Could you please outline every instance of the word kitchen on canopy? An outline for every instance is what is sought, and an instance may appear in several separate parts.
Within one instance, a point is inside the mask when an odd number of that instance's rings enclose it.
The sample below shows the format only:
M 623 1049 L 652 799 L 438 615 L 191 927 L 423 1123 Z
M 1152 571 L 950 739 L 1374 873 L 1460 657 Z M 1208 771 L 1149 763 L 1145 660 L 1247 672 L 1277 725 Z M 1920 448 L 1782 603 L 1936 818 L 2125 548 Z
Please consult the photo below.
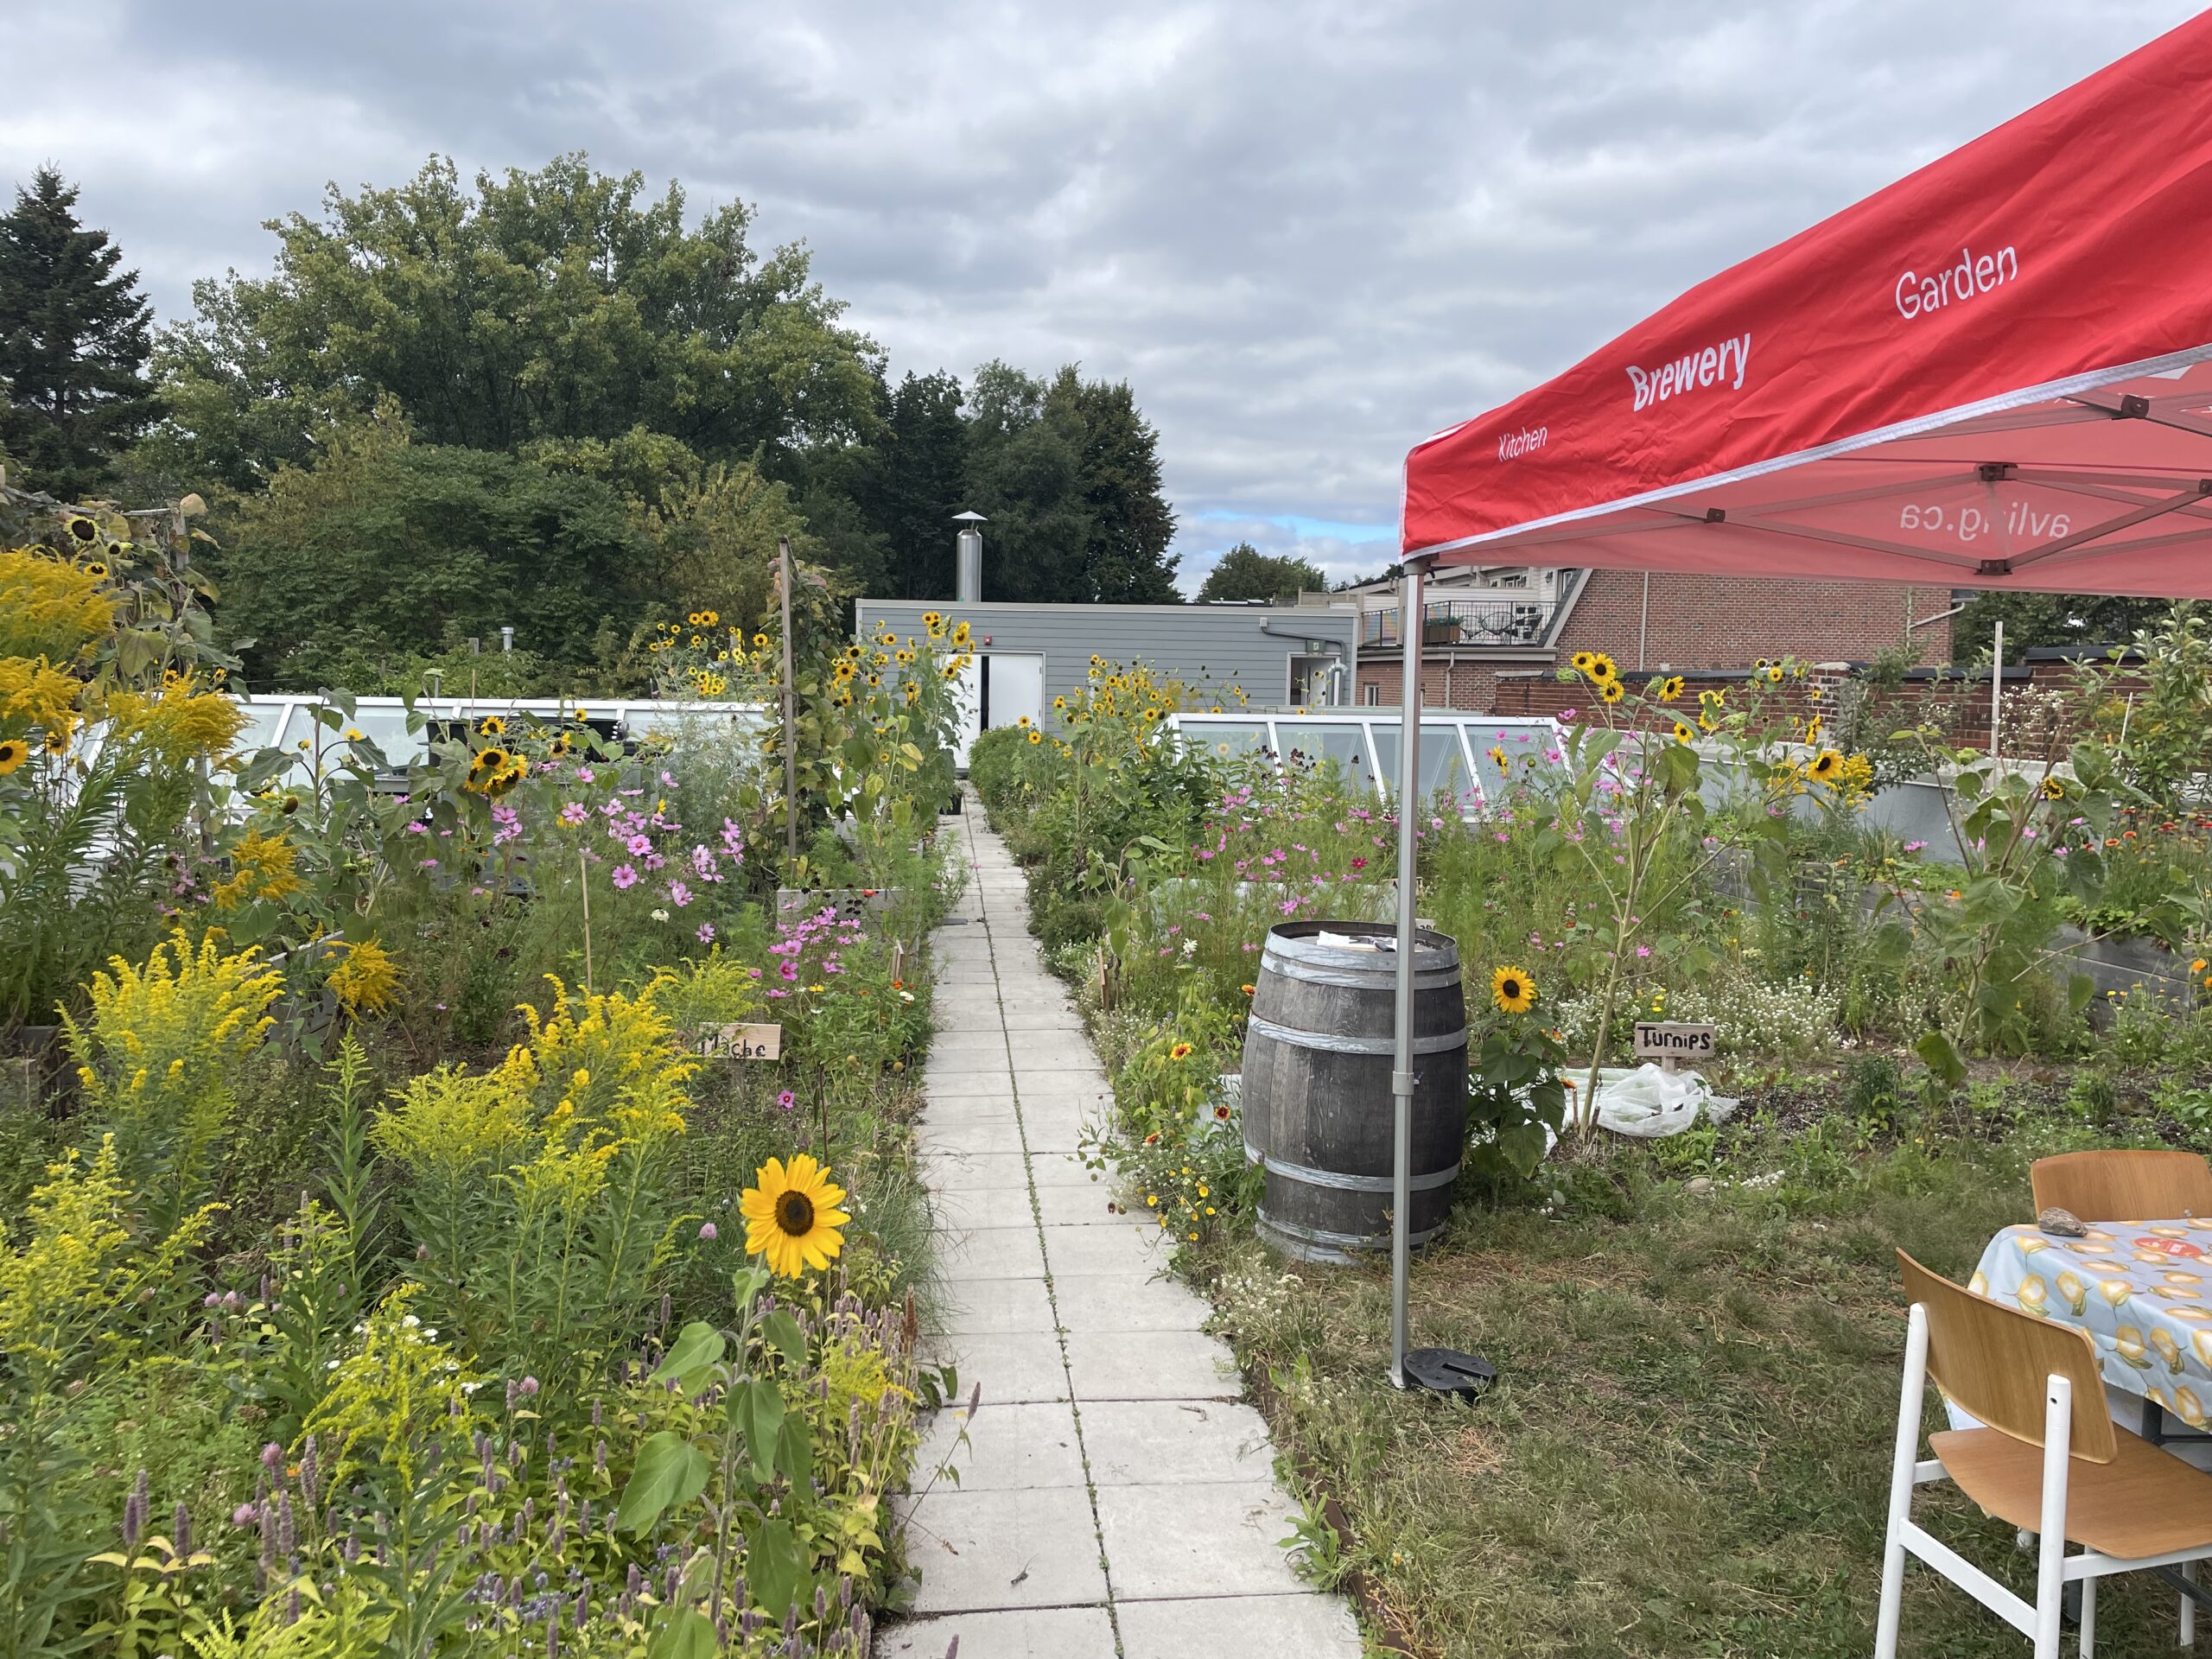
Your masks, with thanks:
M 1433 564 L 1511 563 L 2170 597 L 2212 597 L 2212 14 L 2198 17 L 1952 154 L 1790 239 L 1708 280 L 1544 386 L 1416 445 L 1406 460 L 1402 511 L 1403 614 L 1418 614 L 1422 574 Z M 1414 882 L 1401 880 L 1400 1020 L 1394 1084 L 1402 1125 L 1411 1086 L 1410 992 Z M 1416 796 L 1421 629 L 1406 629 L 1401 800 Z M 1402 1218 L 1394 1251 L 1393 1379 L 1407 1383 Z M 1414 812 L 1401 813 L 1401 871 L 1414 872 Z

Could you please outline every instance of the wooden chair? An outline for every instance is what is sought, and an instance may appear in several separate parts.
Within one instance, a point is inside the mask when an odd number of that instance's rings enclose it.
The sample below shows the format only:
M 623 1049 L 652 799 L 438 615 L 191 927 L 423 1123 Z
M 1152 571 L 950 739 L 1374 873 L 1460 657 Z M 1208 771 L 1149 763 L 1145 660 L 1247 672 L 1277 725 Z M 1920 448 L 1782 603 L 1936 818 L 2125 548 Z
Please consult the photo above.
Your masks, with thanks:
M 2094 1348 L 2087 1332 L 1986 1300 L 1933 1274 L 1898 1251 L 1910 1315 L 1875 1648 L 1877 1659 L 1893 1659 L 1897 1650 L 1904 1570 L 1908 1554 L 1933 1567 L 2031 1638 L 2035 1659 L 2058 1659 L 2063 1601 L 2069 1584 L 2081 1586 L 2080 1654 L 2093 1659 L 2097 1579 L 2117 1573 L 2165 1567 L 2212 1557 L 2212 1477 L 2117 1427 L 2108 1415 Z M 1948 1478 L 1986 1513 L 2037 1536 L 2037 1599 L 2028 1603 L 1914 1522 L 1910 1511 L 1915 1486 Z M 1986 1427 L 1930 1434 L 1929 1460 L 1917 1458 L 1925 1384 L 1932 1377 L 1953 1403 Z M 2188 1589 L 2181 1595 L 2181 1645 L 2194 1642 L 2194 1604 Z
M 2088 1222 L 2166 1220 L 2190 1217 L 2212 1217 L 2212 1166 L 2200 1154 L 2184 1151 L 2116 1149 L 2075 1153 L 2038 1160 L 2031 1166 L 2031 1187 L 2037 1212 L 2056 1205 Z

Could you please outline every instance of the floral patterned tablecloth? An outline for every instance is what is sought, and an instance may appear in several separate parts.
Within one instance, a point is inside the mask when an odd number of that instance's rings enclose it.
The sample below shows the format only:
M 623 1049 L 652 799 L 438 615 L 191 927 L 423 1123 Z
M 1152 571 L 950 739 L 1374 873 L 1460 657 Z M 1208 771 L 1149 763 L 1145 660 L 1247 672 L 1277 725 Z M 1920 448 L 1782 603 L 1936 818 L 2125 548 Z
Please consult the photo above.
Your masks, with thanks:
M 2212 1408 L 2212 1217 L 2098 1224 L 2082 1239 L 2050 1236 L 2030 1224 L 2006 1228 L 1987 1245 L 1968 1287 L 1975 1293 L 2088 1331 L 2099 1351 L 2104 1379 L 2110 1386 L 2153 1399 L 2194 1429 L 2204 1427 Z

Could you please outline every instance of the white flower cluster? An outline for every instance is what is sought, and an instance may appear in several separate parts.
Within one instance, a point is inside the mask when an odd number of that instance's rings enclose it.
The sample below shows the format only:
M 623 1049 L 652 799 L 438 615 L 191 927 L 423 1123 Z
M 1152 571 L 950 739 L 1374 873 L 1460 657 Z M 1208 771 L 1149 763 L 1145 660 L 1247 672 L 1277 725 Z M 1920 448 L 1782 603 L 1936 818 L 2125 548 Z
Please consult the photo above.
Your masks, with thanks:
M 1837 1042 L 1840 994 L 1805 982 L 1777 983 L 1747 977 L 1675 991 L 1650 992 L 1615 1009 L 1615 1037 L 1624 1044 L 1631 1021 L 1640 1019 L 1713 1024 L 1723 1052 L 1802 1055 L 1827 1050 Z M 1561 998 L 1552 1012 L 1571 1054 L 1586 1052 L 1595 1036 L 1600 1000 L 1595 993 Z

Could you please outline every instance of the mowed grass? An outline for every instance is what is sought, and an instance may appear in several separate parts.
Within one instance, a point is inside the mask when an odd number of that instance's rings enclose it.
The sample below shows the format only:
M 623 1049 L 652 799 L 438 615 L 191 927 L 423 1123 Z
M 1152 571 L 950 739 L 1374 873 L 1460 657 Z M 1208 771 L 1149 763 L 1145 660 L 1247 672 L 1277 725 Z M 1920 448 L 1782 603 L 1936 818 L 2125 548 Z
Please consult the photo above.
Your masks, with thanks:
M 1247 1240 L 1205 1265 L 1240 1355 L 1265 1385 L 1279 1445 L 1348 1518 L 1345 1560 L 1369 1605 L 1421 1656 L 1834 1656 L 1871 1654 L 1904 1329 L 1892 1254 L 1896 1246 L 1962 1280 L 1996 1228 L 2030 1214 L 2024 1158 L 1991 1147 L 1943 1160 L 1896 1154 L 1829 1192 L 1720 1187 L 1707 1194 L 1649 1176 L 1646 1149 L 1617 1147 L 1574 1183 L 1586 1198 L 1556 1213 L 1464 1207 L 1440 1245 L 1415 1260 L 1414 1342 L 1483 1353 L 1500 1369 L 1500 1382 L 1476 1405 L 1399 1395 L 1386 1385 L 1389 1286 L 1385 1270 L 1290 1266 Z M 2018 1655 L 2024 1639 L 1925 1568 L 1909 1567 L 1903 1651 L 1913 1656 Z M 2108 1582 L 2100 1599 L 2099 1650 L 2108 1656 L 2174 1651 L 2175 1601 L 2163 1587 L 2138 1576 Z M 2031 1560 L 1948 1487 L 1923 1488 L 1917 1514 L 2017 1590 L 2031 1586 Z

